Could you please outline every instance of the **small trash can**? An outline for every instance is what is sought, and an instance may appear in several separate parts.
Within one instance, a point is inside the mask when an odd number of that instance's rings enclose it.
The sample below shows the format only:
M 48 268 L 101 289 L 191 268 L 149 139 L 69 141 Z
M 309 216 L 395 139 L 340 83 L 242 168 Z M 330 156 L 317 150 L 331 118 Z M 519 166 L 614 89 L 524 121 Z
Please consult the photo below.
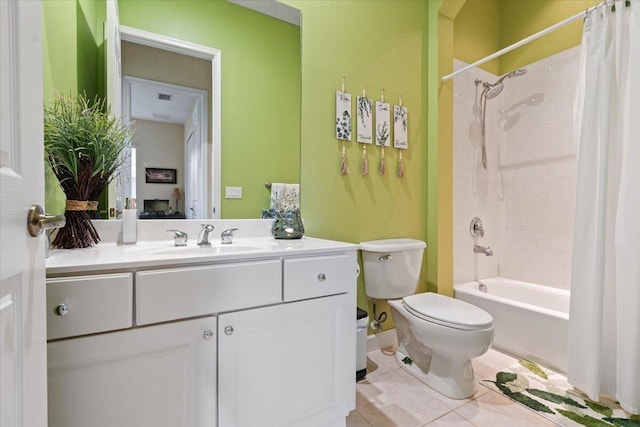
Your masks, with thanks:
M 366 377 L 367 355 L 367 331 L 369 322 L 369 318 L 365 310 L 357 308 L 356 337 L 356 381 L 362 380 Z

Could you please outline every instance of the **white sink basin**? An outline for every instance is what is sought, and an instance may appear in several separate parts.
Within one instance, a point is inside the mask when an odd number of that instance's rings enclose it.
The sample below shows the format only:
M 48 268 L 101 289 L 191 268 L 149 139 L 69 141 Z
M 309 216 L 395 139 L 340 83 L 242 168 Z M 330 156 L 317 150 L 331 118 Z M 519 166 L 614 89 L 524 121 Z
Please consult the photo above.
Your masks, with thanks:
M 187 246 L 175 246 L 171 248 L 165 248 L 153 252 L 154 254 L 161 255 L 203 255 L 203 256 L 219 254 L 249 252 L 250 252 L 262 249 L 256 246 L 251 246 L 230 244 L 228 245 L 219 245 L 191 247 Z

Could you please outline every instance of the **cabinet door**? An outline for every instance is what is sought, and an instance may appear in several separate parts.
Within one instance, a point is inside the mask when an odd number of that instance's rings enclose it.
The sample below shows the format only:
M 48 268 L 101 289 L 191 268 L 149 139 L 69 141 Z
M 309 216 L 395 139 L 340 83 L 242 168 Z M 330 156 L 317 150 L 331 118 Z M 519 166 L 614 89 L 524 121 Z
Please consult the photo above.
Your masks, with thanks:
M 201 319 L 48 343 L 48 371 L 49 427 L 98 427 L 129 426 L 142 427 L 173 426 L 198 427 L 215 425 L 216 345 L 215 333 L 216 323 L 215 316 Z
M 219 427 L 323 426 L 343 420 L 353 406 L 355 393 L 355 308 L 350 293 L 334 296 L 220 315 L 218 324 L 219 350 L 219 400 L 218 405 Z

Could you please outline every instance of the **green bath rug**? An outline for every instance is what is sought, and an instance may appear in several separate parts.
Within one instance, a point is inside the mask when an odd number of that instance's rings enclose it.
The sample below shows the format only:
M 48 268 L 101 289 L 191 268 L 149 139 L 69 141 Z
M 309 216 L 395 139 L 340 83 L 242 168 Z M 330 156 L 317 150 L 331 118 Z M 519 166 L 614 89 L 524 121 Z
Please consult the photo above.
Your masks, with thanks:
M 617 402 L 604 398 L 599 402 L 595 402 L 569 384 L 564 376 L 527 360 L 521 360 L 515 364 L 496 374 L 495 379 L 480 381 L 480 384 L 500 393 L 536 412 L 560 426 L 575 427 L 640 427 L 640 416 L 630 414 L 622 409 Z

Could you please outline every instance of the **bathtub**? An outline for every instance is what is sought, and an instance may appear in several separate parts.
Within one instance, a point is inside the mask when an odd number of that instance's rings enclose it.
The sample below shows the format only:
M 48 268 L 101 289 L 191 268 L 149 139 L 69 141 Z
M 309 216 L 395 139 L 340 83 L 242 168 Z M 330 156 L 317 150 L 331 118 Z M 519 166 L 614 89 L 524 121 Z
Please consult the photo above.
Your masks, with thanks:
M 519 357 L 528 359 L 564 373 L 567 369 L 567 343 L 570 291 L 498 277 L 454 285 L 455 298 L 468 302 L 485 310 L 493 316 L 495 331 L 493 347 Z

